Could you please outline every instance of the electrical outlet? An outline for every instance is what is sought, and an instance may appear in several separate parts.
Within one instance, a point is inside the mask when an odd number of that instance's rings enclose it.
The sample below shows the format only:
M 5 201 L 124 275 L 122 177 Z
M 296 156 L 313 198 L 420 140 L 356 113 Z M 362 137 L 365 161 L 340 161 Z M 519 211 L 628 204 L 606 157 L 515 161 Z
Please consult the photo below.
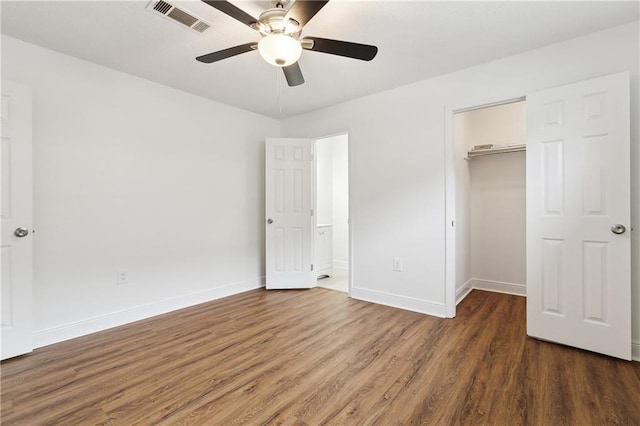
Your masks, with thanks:
M 401 272 L 403 268 L 403 262 L 401 258 L 393 258 L 393 271 Z
M 127 284 L 128 282 L 128 271 L 124 270 L 118 270 L 117 273 L 117 284 L 121 285 L 122 284 Z

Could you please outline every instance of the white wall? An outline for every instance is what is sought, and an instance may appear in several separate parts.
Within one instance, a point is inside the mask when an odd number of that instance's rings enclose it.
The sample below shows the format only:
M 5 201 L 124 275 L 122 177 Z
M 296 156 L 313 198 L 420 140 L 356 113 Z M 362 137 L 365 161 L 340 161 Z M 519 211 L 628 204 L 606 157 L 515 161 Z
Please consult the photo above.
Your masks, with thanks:
M 526 294 L 526 158 L 525 152 L 517 152 L 477 157 L 472 160 L 470 166 L 470 268 L 475 287 L 516 293 L 522 295 Z
M 348 134 L 343 134 L 331 137 L 332 153 L 332 170 L 333 174 L 332 189 L 333 249 L 333 264 L 334 270 L 349 270 L 349 235 L 348 214 L 349 210 L 348 201 L 349 195 L 348 156 Z
M 280 134 L 278 121 L 207 100 L 7 37 L 2 37 L 2 77 L 33 87 L 34 198 L 34 324 L 38 346 L 176 308 L 261 286 L 264 273 L 264 137 Z M 116 270 L 127 269 L 130 283 L 116 286 Z
M 468 143 L 469 139 L 473 139 L 468 135 L 469 129 L 468 121 L 469 115 L 464 113 L 455 114 L 453 122 L 454 128 L 454 153 L 455 163 L 455 237 L 455 264 L 456 268 L 455 272 L 456 298 L 458 304 L 471 288 L 471 269 L 470 236 L 471 207 L 470 200 L 471 196 L 470 165 L 466 159 L 469 148 Z
M 469 127 L 472 131 L 465 133 L 464 143 L 468 151 L 476 145 L 486 144 L 503 145 L 526 144 L 527 135 L 526 132 L 526 102 L 520 101 L 468 111 L 458 114 L 463 116 L 464 125 Z
M 315 149 L 316 161 L 316 204 L 317 216 L 316 221 L 318 225 L 329 225 L 333 223 L 333 164 L 332 145 L 329 140 L 320 139 L 316 145 Z
M 349 130 L 351 228 L 352 232 L 352 293 L 354 297 L 444 316 L 445 290 L 445 142 L 444 112 L 448 106 L 471 102 L 480 105 L 497 96 L 512 99 L 540 89 L 549 88 L 626 70 L 631 74 L 632 223 L 640 229 L 640 161 L 638 93 L 639 29 L 637 22 L 445 75 L 282 121 L 283 135 L 315 137 Z M 633 339 L 640 343 L 640 238 L 634 233 L 632 258 Z M 393 257 L 404 258 L 404 272 L 391 271 Z

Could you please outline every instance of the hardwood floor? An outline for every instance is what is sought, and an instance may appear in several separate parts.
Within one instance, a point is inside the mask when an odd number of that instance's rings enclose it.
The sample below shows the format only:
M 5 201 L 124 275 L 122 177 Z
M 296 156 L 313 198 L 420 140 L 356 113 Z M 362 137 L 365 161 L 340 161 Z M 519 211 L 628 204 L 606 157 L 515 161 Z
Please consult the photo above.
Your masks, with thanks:
M 220 425 L 243 424 L 441 424 L 552 425 L 640 424 L 640 363 L 623 361 L 525 337 L 525 298 L 474 290 L 458 307 L 458 316 L 451 321 L 349 299 L 344 293 L 321 289 L 295 291 L 256 290 L 36 350 L 33 354 L 2 362 L 2 424 L 51 425 L 102 424 L 195 424 Z

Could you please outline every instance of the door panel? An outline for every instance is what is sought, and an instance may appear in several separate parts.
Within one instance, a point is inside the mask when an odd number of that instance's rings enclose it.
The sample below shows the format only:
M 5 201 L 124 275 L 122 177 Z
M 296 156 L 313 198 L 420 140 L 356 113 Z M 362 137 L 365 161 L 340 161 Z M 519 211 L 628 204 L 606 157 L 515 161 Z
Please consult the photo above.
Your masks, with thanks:
M 32 351 L 32 181 L 32 165 L 31 90 L 25 86 L 9 82 L 3 80 L 1 109 L 2 121 L 0 172 L 1 179 L 0 184 L 2 193 L 0 210 L 2 222 L 1 253 L 1 291 L 0 322 L 1 360 Z M 30 232 L 25 236 L 19 237 L 14 234 L 17 228 L 24 228 Z
M 265 200 L 266 210 L 266 289 L 309 288 L 315 286 L 316 282 L 312 271 L 314 219 L 312 215 L 313 188 L 312 169 L 312 151 L 313 141 L 308 139 L 291 139 L 269 138 L 266 142 L 265 184 L 266 190 Z
M 562 295 L 566 292 L 562 285 L 565 284 L 563 259 L 565 258 L 563 251 L 565 241 L 542 238 L 542 297 L 543 303 L 542 308 L 545 313 L 563 315 L 565 310 L 563 304 Z
M 530 336 L 565 344 L 626 359 L 631 359 L 630 244 L 630 231 L 617 235 L 610 230 L 613 225 L 621 224 L 630 230 L 630 164 L 629 77 L 627 72 L 534 93 L 527 96 L 528 125 L 527 174 L 527 329 Z
M 544 184 L 545 210 L 545 214 L 550 215 L 559 215 L 563 214 L 564 189 L 563 150 L 563 145 L 562 141 L 550 141 L 543 143 L 543 162 L 544 166 L 543 175 L 545 177 Z

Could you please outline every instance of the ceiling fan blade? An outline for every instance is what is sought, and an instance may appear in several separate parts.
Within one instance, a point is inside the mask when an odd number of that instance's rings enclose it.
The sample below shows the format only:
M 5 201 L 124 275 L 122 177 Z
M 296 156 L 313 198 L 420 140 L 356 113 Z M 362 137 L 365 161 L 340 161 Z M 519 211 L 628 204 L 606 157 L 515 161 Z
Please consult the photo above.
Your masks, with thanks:
M 292 87 L 300 85 L 305 82 L 298 62 L 282 68 L 286 79 L 288 84 L 288 86 Z
M 301 28 L 316 15 L 328 2 L 328 0 L 296 0 L 291 7 L 286 15 L 285 20 L 291 18 L 297 21 L 300 25 Z
M 252 51 L 256 49 L 256 43 L 252 42 L 218 51 L 203 55 L 196 58 L 199 61 L 205 63 L 211 63 L 234 56 Z
M 302 44 L 305 49 L 336 55 L 362 60 L 369 61 L 375 57 L 379 49 L 375 46 L 356 43 L 336 40 L 313 37 L 305 37 Z M 311 40 L 314 44 L 310 47 L 306 47 L 304 41 Z
M 254 29 L 257 29 L 253 26 L 259 21 L 257 19 L 245 12 L 241 9 L 232 4 L 227 1 L 223 0 L 202 0 L 203 2 L 235 19 L 244 24 Z

